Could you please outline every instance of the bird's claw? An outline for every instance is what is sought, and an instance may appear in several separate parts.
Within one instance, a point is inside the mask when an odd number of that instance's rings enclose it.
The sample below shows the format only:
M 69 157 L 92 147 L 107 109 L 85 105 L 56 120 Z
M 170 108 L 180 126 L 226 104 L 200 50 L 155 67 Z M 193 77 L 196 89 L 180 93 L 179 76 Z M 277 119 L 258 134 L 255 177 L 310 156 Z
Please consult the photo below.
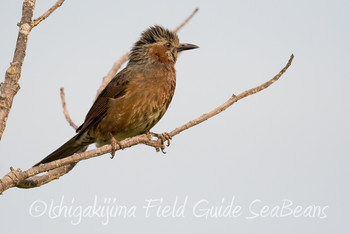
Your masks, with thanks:
M 161 140 L 161 143 L 163 146 L 166 141 L 167 143 L 167 145 L 165 146 L 169 147 L 170 145 L 170 141 L 172 138 L 169 133 L 166 132 L 159 134 L 151 132 L 151 134 Z
M 111 153 L 111 159 L 113 159 L 115 155 L 115 153 L 118 148 L 118 147 L 123 150 L 124 149 L 120 143 L 120 142 L 115 139 L 112 133 L 110 133 L 111 141 L 112 150 Z
M 170 145 L 170 141 L 172 138 L 170 134 L 166 132 L 160 134 L 151 132 L 149 132 L 151 136 L 158 137 L 156 138 L 160 139 L 162 147 L 158 148 L 156 148 L 156 150 L 158 153 L 160 149 L 164 155 L 166 152 L 164 151 L 165 147 L 165 144 L 163 143 L 167 142 L 166 146 L 169 147 Z

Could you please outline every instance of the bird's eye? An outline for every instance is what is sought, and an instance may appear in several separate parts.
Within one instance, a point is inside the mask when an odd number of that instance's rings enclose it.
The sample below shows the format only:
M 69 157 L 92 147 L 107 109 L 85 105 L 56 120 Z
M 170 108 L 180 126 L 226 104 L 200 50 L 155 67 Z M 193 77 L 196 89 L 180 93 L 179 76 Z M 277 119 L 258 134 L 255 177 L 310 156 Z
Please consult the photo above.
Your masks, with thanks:
M 171 47 L 171 43 L 166 43 L 166 48 L 170 49 L 169 48 Z

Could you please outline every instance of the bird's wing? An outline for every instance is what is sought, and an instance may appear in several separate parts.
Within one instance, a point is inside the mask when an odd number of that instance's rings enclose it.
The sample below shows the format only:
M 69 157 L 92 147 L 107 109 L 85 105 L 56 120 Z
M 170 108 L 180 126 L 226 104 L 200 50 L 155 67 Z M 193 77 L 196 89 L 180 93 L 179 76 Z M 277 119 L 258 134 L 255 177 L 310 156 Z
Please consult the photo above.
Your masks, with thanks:
M 132 76 L 129 69 L 125 68 L 116 75 L 99 95 L 89 111 L 86 116 L 84 123 L 77 129 L 77 133 L 78 131 L 80 136 L 88 129 L 101 121 L 102 118 L 106 116 L 107 111 L 108 103 L 111 99 L 115 99 L 120 97 L 124 95 L 128 82 Z

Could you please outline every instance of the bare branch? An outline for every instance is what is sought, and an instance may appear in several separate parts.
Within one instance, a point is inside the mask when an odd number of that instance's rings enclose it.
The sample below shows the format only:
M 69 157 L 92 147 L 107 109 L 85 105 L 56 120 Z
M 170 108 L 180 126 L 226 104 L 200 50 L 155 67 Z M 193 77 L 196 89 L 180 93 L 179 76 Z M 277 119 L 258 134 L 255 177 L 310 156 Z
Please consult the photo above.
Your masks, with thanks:
M 129 58 L 130 53 L 127 53 L 123 55 L 119 60 L 115 62 L 110 70 L 107 75 L 103 77 L 102 83 L 98 89 L 97 92 L 96 96 L 94 100 L 94 102 L 102 91 L 112 79 L 120 68 Z
M 65 117 L 67 121 L 70 125 L 71 126 L 76 130 L 78 127 L 72 120 L 70 117 L 70 116 L 67 109 L 65 98 L 64 88 L 60 88 L 60 95 L 62 103 L 63 112 Z
M 16 46 L 13 59 L 9 67 L 6 71 L 4 82 L 0 84 L 1 95 L 0 96 L 0 141 L 5 130 L 8 116 L 11 109 L 14 97 L 20 89 L 18 82 L 21 76 L 22 66 L 26 53 L 27 44 L 31 30 L 43 20 L 45 19 L 64 2 L 64 0 L 60 0 L 56 2 L 57 3 L 36 20 L 32 21 L 36 0 L 23 0 L 22 13 L 21 21 L 18 23 L 19 29 Z
M 292 54 L 287 64 L 286 65 L 278 74 L 268 81 L 256 87 L 246 91 L 238 95 L 237 96 L 233 94 L 231 98 L 229 99 L 224 103 L 211 111 L 185 124 L 169 133 L 171 135 L 169 136 L 174 136 L 189 128 L 201 123 L 206 120 L 220 113 L 225 110 L 234 103 L 243 98 L 261 91 L 262 90 L 268 87 L 276 81 L 284 74 L 291 64 L 294 58 L 294 55 Z
M 190 21 L 194 15 L 198 12 L 199 8 L 196 8 L 188 18 L 180 25 L 174 30 L 172 31 L 176 33 Z
M 73 169 L 76 164 L 72 163 L 61 167 L 50 170 L 46 173 L 44 175 L 38 176 L 33 176 L 22 181 L 17 184 L 17 187 L 20 188 L 31 188 L 38 187 L 51 181 L 57 179 L 63 175 L 66 174 Z
M 11 172 L 4 176 L 0 181 L 0 193 L 12 187 L 21 187 L 23 181 L 28 178 L 43 172 L 47 171 L 84 160 L 104 154 L 108 153 L 112 151 L 112 145 L 105 145 L 105 146 L 82 153 L 76 153 L 69 157 L 37 166 L 25 171 L 11 169 Z M 177 128 L 168 134 L 173 137 L 181 132 L 194 126 L 220 113 L 239 100 L 256 93 L 268 87 L 280 78 L 284 74 L 291 64 L 294 57 L 292 54 L 287 64 L 278 74 L 268 81 L 254 88 L 243 92 L 237 96 L 233 95 L 224 103 L 213 110 Z M 121 144 L 116 146 L 116 150 L 120 150 L 120 148 L 128 148 L 138 144 L 143 144 L 151 146 L 157 149 L 165 149 L 164 143 L 161 142 L 162 139 L 152 140 L 150 134 L 143 134 L 118 142 Z
M 43 14 L 39 17 L 31 22 L 31 26 L 32 28 L 36 26 L 42 21 L 44 20 L 53 13 L 56 9 L 62 5 L 65 0 L 58 0 L 54 5 Z
M 31 188 L 38 187 L 51 181 L 57 179 L 65 174 L 69 172 L 75 167 L 76 163 L 72 163 L 49 171 L 43 175 L 39 176 L 33 176 L 24 180 L 17 185 L 17 187 L 22 188 Z M 60 89 L 60 93 L 62 104 L 63 112 L 68 123 L 75 129 L 77 129 L 77 127 L 71 119 L 66 106 L 64 89 L 62 88 Z M 80 153 L 84 152 L 87 150 L 88 146 L 87 146 L 77 152 Z
M 53 180 L 58 179 L 69 172 L 75 167 L 77 163 L 73 163 L 49 170 L 44 174 L 39 176 L 32 176 L 22 181 L 19 181 L 16 187 L 21 188 L 25 188 L 27 189 L 41 186 L 52 181 Z M 85 147 L 76 153 L 82 153 L 86 151 L 88 147 L 87 145 L 86 147 Z
M 21 20 L 19 24 L 19 31 L 17 39 L 16 47 L 13 59 L 14 60 L 10 63 L 10 67 L 6 70 L 5 78 L 4 82 L 0 84 L 1 93 L 0 98 L 0 141 L 6 126 L 7 119 L 13 102 L 14 97 L 17 93 L 20 88 L 18 81 L 21 75 L 22 66 L 26 53 L 25 53 L 29 36 L 31 29 L 31 22 L 35 6 L 35 0 L 24 0 L 23 3 Z

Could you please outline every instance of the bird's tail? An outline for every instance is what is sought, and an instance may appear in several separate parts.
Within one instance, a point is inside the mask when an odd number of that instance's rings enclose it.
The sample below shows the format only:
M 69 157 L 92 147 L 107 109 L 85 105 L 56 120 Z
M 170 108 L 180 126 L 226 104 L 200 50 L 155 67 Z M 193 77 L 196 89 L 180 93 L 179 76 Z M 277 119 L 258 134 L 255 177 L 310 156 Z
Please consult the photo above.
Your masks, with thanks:
M 33 166 L 33 167 L 38 165 L 42 163 L 46 163 L 60 159 L 67 157 L 75 153 L 86 146 L 92 143 L 92 142 L 85 141 L 81 140 L 79 134 L 77 134 L 72 138 L 56 150 L 43 159 L 39 162 Z

